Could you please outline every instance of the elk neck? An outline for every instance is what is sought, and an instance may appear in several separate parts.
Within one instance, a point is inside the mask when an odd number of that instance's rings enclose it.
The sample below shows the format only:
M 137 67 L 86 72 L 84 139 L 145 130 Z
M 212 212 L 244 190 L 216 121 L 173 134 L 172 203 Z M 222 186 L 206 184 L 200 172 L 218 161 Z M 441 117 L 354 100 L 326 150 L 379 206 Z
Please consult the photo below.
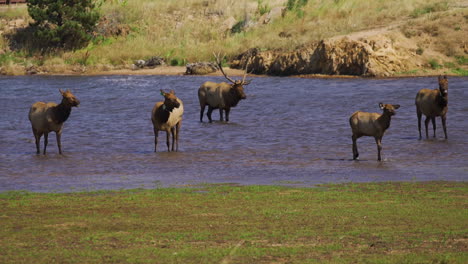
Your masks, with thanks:
M 55 122 L 60 124 L 61 123 L 65 122 L 67 120 L 71 113 L 71 106 L 66 104 L 63 99 L 62 102 L 58 105 L 53 108 L 54 118 Z
M 227 94 L 227 96 L 224 96 L 225 104 L 226 106 L 233 107 L 237 106 L 237 105 L 241 99 L 241 98 L 235 90 L 234 88 L 231 88 Z
M 392 114 L 390 112 L 384 111 L 381 115 L 377 120 L 377 121 L 384 130 L 388 129 L 390 125 Z
M 439 90 L 439 92 L 436 98 L 436 102 L 439 107 L 443 109 L 443 108 L 447 107 L 448 103 L 448 96 L 446 95 L 444 96 Z
M 166 123 L 169 119 L 171 113 L 174 108 L 175 107 L 169 107 L 164 102 L 155 114 L 156 115 L 156 119 L 160 121 L 162 123 Z

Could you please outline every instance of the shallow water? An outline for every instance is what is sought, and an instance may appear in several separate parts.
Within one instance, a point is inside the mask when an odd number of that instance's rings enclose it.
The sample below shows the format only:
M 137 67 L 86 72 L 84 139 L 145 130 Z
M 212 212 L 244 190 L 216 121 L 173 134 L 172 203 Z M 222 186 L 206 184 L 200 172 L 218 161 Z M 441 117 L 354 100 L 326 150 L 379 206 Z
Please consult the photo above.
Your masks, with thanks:
M 397 79 L 338 79 L 256 78 L 246 87 L 247 99 L 231 110 L 230 123 L 200 123 L 197 89 L 205 80 L 222 81 L 221 77 L 143 76 L 52 76 L 24 76 L 20 77 L 0 77 L 0 190 L 67 191 L 131 188 L 151 188 L 163 186 L 180 186 L 205 183 L 274 184 L 306 186 L 322 183 L 393 181 L 468 180 L 468 141 L 466 132 L 468 125 L 468 109 L 467 78 L 449 78 L 448 141 L 444 140 L 440 118 L 437 119 L 437 139 L 418 140 L 417 122 L 414 103 L 415 94 L 420 88 L 437 88 L 437 77 Z M 37 101 L 57 102 L 61 99 L 58 88 L 70 88 L 81 102 L 80 108 L 74 108 L 69 119 L 65 124 L 62 140 L 64 155 L 58 155 L 54 134 L 49 135 L 48 155 L 36 155 L 34 140 L 27 115 L 31 104 Z M 165 135 L 160 131 L 158 153 L 153 152 L 153 133 L 150 115 L 154 103 L 162 99 L 159 88 L 174 89 L 184 103 L 185 111 L 178 153 L 165 153 Z M 383 140 L 382 162 L 377 162 L 377 149 L 373 138 L 365 137 L 358 139 L 361 161 L 352 161 L 351 134 L 348 118 L 356 110 L 379 112 L 378 102 L 401 104 Z M 213 113 L 214 120 L 220 119 L 216 109 Z

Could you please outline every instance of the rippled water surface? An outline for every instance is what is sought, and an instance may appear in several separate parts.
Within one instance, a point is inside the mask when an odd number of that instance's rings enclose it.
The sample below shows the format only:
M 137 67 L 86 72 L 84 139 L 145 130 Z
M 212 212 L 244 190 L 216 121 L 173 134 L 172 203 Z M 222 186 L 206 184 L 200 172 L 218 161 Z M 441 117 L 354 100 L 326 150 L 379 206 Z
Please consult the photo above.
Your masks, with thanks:
M 288 78 L 256 78 L 246 87 L 247 99 L 231 110 L 231 123 L 200 123 L 197 89 L 205 80 L 222 81 L 220 77 L 140 76 L 58 77 L 24 76 L 20 77 L 0 77 L 0 190 L 71 191 L 188 185 L 205 183 L 276 184 L 308 186 L 321 183 L 392 181 L 468 180 L 468 109 L 467 78 L 449 78 L 448 141 L 444 140 L 440 119 L 437 119 L 437 139 L 418 140 L 414 98 L 419 88 L 437 88 L 437 78 L 383 79 L 310 79 Z M 81 102 L 80 108 L 74 108 L 69 119 L 65 124 L 62 139 L 64 155 L 58 155 L 54 133 L 49 136 L 48 156 L 36 155 L 34 140 L 27 115 L 31 104 L 37 101 L 57 102 L 61 100 L 58 88 L 70 88 Z M 164 133 L 160 133 L 159 153 L 153 153 L 153 133 L 150 115 L 154 103 L 161 100 L 160 89 L 174 89 L 184 103 L 185 111 L 178 153 L 165 153 Z M 378 102 L 401 104 L 383 140 L 383 162 L 376 162 L 377 150 L 373 137 L 364 137 L 358 140 L 361 161 L 352 161 L 351 134 L 348 118 L 356 110 L 379 112 Z M 218 111 L 213 111 L 215 121 L 219 118 Z

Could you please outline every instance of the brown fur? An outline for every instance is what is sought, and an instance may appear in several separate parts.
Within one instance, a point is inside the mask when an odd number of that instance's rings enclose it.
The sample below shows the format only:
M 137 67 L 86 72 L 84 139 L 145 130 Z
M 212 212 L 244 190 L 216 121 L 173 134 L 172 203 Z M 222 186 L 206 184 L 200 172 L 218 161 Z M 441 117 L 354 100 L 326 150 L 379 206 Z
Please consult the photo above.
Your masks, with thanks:
M 250 84 L 250 81 L 246 81 L 247 71 L 246 67 L 242 80 L 235 80 L 229 77 L 224 71 L 222 65 L 220 56 L 213 53 L 215 57 L 218 68 L 224 76 L 231 84 L 223 82 L 219 83 L 210 82 L 206 82 L 201 85 L 198 91 L 199 102 L 201 107 L 200 114 L 200 122 L 203 122 L 203 116 L 206 105 L 208 105 L 208 110 L 207 115 L 209 122 L 213 122 L 211 117 L 213 109 L 219 109 L 220 117 L 220 121 L 223 121 L 223 110 L 225 111 L 227 123 L 229 120 L 229 115 L 231 107 L 236 107 L 240 100 L 247 99 L 242 86 Z M 248 63 L 246 65 L 247 68 Z
M 357 159 L 359 155 L 357 147 L 357 139 L 363 136 L 374 136 L 378 149 L 378 161 L 381 161 L 381 152 L 382 148 L 381 141 L 385 132 L 390 126 L 391 116 L 395 115 L 395 109 L 397 109 L 401 106 L 397 105 L 386 104 L 380 103 L 379 106 L 384 112 L 381 114 L 358 111 L 352 114 L 349 120 L 350 125 L 352 130 L 353 152 L 353 159 Z
M 36 102 L 31 106 L 28 117 L 31 123 L 36 145 L 37 154 L 40 154 L 40 139 L 44 134 L 44 147 L 43 154 L 45 155 L 48 142 L 48 133 L 52 131 L 56 133 L 56 136 L 59 153 L 62 154 L 61 143 L 61 135 L 64 122 L 67 120 L 71 112 L 71 108 L 80 104 L 79 100 L 68 90 L 64 92 L 60 89 L 63 98 L 60 104 L 52 103 Z
M 158 135 L 159 131 L 166 131 L 167 139 L 166 141 L 167 145 L 168 152 L 171 151 L 170 146 L 170 136 L 172 133 L 172 151 L 178 151 L 178 142 L 180 129 L 182 120 L 183 111 L 183 104 L 181 100 L 175 96 L 175 93 L 172 89 L 168 94 L 161 89 L 161 95 L 163 95 L 165 99 L 164 102 L 157 102 L 153 108 L 151 117 L 154 129 L 155 140 L 154 143 L 155 147 L 154 151 L 156 152 L 157 147 Z
M 448 80 L 446 76 L 439 76 L 438 79 L 439 84 L 439 88 L 431 90 L 429 89 L 421 89 L 417 94 L 415 101 L 417 113 L 418 121 L 419 138 L 422 139 L 421 130 L 421 118 L 423 113 L 426 116 L 425 123 L 426 138 L 428 138 L 428 126 L 430 119 L 432 122 L 434 134 L 434 139 L 436 136 L 436 130 L 435 117 L 440 116 L 442 121 L 443 131 L 444 129 L 445 139 L 449 138 L 447 137 L 446 121 L 446 116 L 448 109 Z
M 229 120 L 229 115 L 231 107 L 236 107 L 240 100 L 247 99 L 243 89 L 244 82 L 238 81 L 232 84 L 230 84 L 223 82 L 219 83 L 209 82 L 209 81 L 202 84 L 198 91 L 199 102 L 201 107 L 200 114 L 200 123 L 203 119 L 203 116 L 206 105 L 208 105 L 208 109 L 207 116 L 210 122 L 212 122 L 212 117 L 211 117 L 213 109 L 219 109 L 220 117 L 220 121 L 223 121 L 223 110 L 225 111 L 226 117 L 226 122 L 230 121 Z

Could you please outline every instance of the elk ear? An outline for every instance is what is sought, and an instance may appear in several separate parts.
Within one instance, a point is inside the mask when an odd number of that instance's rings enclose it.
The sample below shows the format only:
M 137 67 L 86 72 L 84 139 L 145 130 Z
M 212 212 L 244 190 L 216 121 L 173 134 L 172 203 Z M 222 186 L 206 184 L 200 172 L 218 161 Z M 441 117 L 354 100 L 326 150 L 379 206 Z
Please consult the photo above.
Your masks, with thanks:
M 384 104 L 383 103 L 379 103 L 379 107 L 382 111 L 384 108 Z
M 170 91 L 170 95 L 171 94 L 175 95 L 175 91 L 171 89 Z
M 60 88 L 59 87 L 59 91 L 62 95 L 63 97 L 65 93 L 61 88 Z
M 165 92 L 161 89 L 160 90 L 160 94 L 163 96 L 165 96 Z
M 400 107 L 400 105 L 398 104 L 394 105 L 393 104 L 394 109 L 399 109 Z

